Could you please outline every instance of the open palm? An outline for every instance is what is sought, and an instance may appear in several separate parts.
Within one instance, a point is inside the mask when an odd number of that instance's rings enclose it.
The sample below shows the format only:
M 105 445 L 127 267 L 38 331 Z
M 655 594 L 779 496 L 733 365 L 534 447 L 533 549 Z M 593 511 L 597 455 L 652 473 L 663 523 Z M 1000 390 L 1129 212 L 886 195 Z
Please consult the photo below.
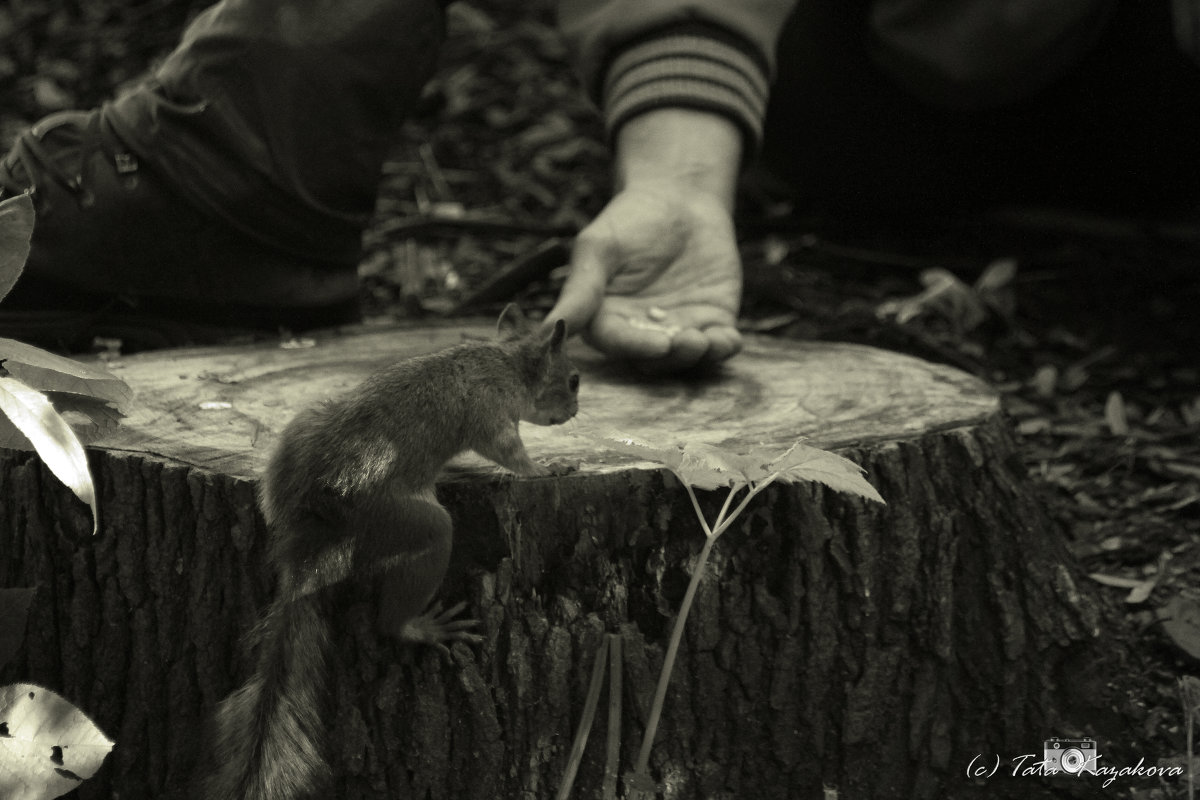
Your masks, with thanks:
M 614 197 L 598 217 L 578 236 L 572 256 L 571 273 L 551 317 L 564 317 L 577 331 L 581 327 L 588 342 L 610 356 L 662 370 L 675 370 L 723 361 L 739 351 L 742 343 L 735 327 L 742 286 L 742 270 L 730 214 L 715 198 L 664 181 L 631 185 Z

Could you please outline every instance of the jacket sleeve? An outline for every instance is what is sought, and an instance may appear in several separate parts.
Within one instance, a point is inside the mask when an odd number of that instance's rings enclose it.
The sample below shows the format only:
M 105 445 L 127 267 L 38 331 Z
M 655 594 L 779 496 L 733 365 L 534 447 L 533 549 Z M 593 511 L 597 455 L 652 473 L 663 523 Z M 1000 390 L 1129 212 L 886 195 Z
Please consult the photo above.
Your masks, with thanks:
M 759 144 L 779 33 L 796 0 L 559 0 L 559 24 L 590 96 L 602 109 L 610 138 L 624 121 L 642 112 L 663 107 L 687 107 L 723 114 L 739 125 L 750 151 Z

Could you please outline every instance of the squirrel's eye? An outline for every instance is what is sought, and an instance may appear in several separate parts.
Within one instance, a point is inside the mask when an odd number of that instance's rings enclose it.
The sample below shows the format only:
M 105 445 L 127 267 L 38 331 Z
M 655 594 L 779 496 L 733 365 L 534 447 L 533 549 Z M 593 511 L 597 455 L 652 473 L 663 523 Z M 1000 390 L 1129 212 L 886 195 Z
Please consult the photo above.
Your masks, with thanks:
M 577 392 L 580 382 L 580 378 L 578 374 L 571 374 L 568 380 L 568 387 L 571 392 Z

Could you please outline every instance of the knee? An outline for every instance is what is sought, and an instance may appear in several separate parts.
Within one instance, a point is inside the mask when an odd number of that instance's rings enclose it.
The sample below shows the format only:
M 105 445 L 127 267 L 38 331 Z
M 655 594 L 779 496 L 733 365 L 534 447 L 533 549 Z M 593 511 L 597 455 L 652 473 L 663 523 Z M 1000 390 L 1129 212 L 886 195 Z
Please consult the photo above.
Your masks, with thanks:
M 1099 2 L 1028 3 L 1014 11 L 1011 3 L 966 2 L 949 4 L 924 0 L 878 0 L 872 3 L 868 21 L 869 50 L 876 63 L 896 81 L 923 100 L 938 105 L 963 108 L 995 106 L 1029 96 L 1071 70 L 1100 37 L 1109 19 L 1109 3 Z

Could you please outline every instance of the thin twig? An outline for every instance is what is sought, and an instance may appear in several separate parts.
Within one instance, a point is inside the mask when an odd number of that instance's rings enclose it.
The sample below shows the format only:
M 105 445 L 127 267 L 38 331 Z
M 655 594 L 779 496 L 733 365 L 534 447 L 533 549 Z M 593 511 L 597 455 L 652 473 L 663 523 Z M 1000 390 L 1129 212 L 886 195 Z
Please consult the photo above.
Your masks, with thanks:
M 456 237 L 465 233 L 529 235 L 569 237 L 578 232 L 575 226 L 538 220 L 521 220 L 470 212 L 458 217 L 423 215 L 400 216 L 383 221 L 373 226 L 367 237 L 366 245 L 371 246 L 392 237 L 425 236 Z
M 498 271 L 454 306 L 450 314 L 460 314 L 482 306 L 510 299 L 536 281 L 547 279 L 552 271 L 569 261 L 570 251 L 568 240 L 561 238 L 552 238 L 520 256 Z
M 418 148 L 418 153 L 427 174 L 434 188 L 439 201 L 446 202 L 453 200 L 453 193 L 433 153 L 431 145 L 427 142 L 422 142 Z

